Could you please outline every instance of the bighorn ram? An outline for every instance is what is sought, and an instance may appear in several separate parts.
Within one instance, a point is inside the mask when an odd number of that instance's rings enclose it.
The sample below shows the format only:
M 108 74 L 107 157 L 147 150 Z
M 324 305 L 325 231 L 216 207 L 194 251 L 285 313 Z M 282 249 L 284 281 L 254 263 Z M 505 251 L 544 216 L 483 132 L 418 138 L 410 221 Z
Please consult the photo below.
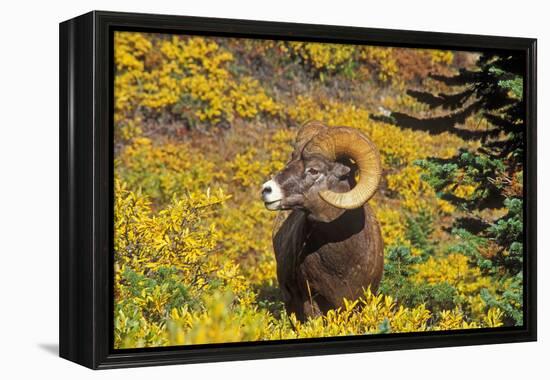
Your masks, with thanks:
M 277 264 L 277 276 L 287 311 L 295 313 L 298 319 L 304 320 L 311 316 L 317 316 L 342 305 L 343 298 L 357 299 L 368 286 L 376 292 L 383 273 L 383 242 L 379 226 L 367 202 L 376 192 L 381 175 L 381 165 L 378 150 L 368 138 L 357 130 L 346 127 L 328 127 L 318 121 L 311 121 L 302 126 L 297 135 L 291 159 L 284 168 L 262 187 L 262 198 L 268 210 L 281 210 L 276 219 L 273 232 L 273 243 Z

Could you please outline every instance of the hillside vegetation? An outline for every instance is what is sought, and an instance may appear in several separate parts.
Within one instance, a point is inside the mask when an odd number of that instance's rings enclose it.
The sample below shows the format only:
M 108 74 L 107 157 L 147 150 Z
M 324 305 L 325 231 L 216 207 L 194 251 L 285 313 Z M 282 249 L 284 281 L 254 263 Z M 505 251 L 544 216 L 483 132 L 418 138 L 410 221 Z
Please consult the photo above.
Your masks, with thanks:
M 427 176 L 426 158 L 451 159 L 462 149 L 473 151 L 481 146 L 480 140 L 462 138 L 452 133 L 432 134 L 402 127 L 371 117 L 396 112 L 431 118 L 439 112 L 407 94 L 407 88 L 432 92 L 450 91 L 446 84 L 429 78 L 427 74 L 452 75 L 462 68 L 475 69 L 477 55 L 469 53 L 418 49 L 198 37 L 120 32 L 115 33 L 115 316 L 115 348 L 126 348 L 368 334 L 510 326 L 518 323 L 522 308 L 521 297 L 509 297 L 518 285 L 480 267 L 479 256 L 490 256 L 494 250 L 488 242 L 466 239 L 451 226 L 469 210 L 442 198 Z M 383 178 L 379 191 L 370 202 L 381 225 L 385 246 L 385 274 L 377 295 L 365 288 L 363 297 L 321 317 L 302 322 L 285 312 L 277 286 L 275 260 L 271 243 L 271 227 L 276 214 L 265 209 L 260 197 L 261 184 L 287 163 L 297 128 L 308 119 L 319 119 L 331 126 L 343 125 L 360 129 L 378 145 L 383 162 Z M 444 190 L 464 199 L 476 193 L 476 183 L 458 181 Z M 474 114 L 461 123 L 465 130 L 486 128 Z M 506 207 L 484 211 L 486 220 L 495 220 L 508 212 Z

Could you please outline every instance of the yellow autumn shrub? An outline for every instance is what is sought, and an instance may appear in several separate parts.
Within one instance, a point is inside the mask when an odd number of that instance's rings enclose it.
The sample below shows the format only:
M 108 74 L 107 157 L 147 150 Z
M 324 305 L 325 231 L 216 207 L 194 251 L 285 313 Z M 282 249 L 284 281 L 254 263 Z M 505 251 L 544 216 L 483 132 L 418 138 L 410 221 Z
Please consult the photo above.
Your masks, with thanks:
M 150 138 L 140 137 L 134 139 L 132 143 L 124 148 L 115 161 L 115 168 L 119 176 L 133 189 L 140 189 L 155 201 L 163 203 L 168 201 L 175 195 L 179 196 L 199 190 L 204 191 L 214 184 L 224 179 L 225 173 L 213 162 L 206 160 L 202 153 L 188 144 L 182 143 L 166 142 L 162 144 L 155 144 Z
M 289 42 L 290 49 L 296 54 L 300 56 L 302 60 L 317 70 L 333 71 L 350 61 L 356 47 L 343 44 L 318 43 L 296 42 Z
M 449 214 L 454 211 L 454 206 L 447 202 L 438 198 L 433 188 L 427 183 L 421 179 L 421 169 L 416 166 L 407 166 L 400 171 L 393 174 L 389 174 L 387 177 L 388 188 L 398 194 L 401 200 L 402 207 L 411 212 L 417 213 L 423 210 L 428 210 L 433 213 L 440 212 Z
M 182 110 L 190 109 L 199 121 L 217 122 L 224 118 L 230 120 L 236 115 L 246 118 L 252 118 L 261 113 L 276 114 L 281 107 L 268 95 L 253 77 L 237 77 L 228 70 L 229 64 L 234 61 L 233 55 L 212 40 L 200 37 L 184 37 L 175 35 L 170 38 L 159 38 L 152 34 L 115 32 L 115 65 L 117 69 L 115 80 L 115 121 L 142 108 L 154 112 L 181 103 Z
M 327 315 L 311 318 L 304 322 L 300 322 L 292 315 L 282 318 L 276 318 L 267 311 L 256 306 L 243 307 L 234 303 L 234 294 L 230 292 L 213 292 L 204 296 L 204 310 L 194 312 L 186 305 L 171 310 L 164 325 L 152 324 L 143 319 L 140 325 L 147 329 L 142 332 L 143 337 L 153 337 L 164 345 L 180 345 L 256 341 L 279 339 L 295 339 L 390 333 L 467 329 L 483 327 L 497 327 L 501 325 L 502 313 L 497 309 L 491 309 L 486 318 L 480 323 L 466 321 L 463 314 L 458 310 L 444 310 L 436 317 L 422 305 L 412 309 L 397 305 L 390 296 L 375 295 L 367 289 L 362 297 L 353 302 L 345 300 L 343 307 L 329 311 Z M 142 347 L 138 344 L 147 340 L 132 342 L 126 339 L 126 344 Z
M 383 82 L 392 81 L 396 84 L 397 80 L 398 67 L 395 58 L 392 56 L 393 48 L 377 47 L 372 47 L 368 46 L 361 49 L 359 57 L 363 60 L 378 65 L 379 69 L 378 75 L 378 79 Z

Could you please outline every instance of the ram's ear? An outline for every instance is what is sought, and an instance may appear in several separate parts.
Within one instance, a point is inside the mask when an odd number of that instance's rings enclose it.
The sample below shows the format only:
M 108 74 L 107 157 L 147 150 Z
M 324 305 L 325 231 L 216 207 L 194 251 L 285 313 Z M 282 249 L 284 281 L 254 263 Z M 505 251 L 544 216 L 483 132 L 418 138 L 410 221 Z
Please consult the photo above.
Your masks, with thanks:
M 341 179 L 345 178 L 349 173 L 351 169 L 347 166 L 341 163 L 337 162 L 335 162 L 332 168 L 331 173 L 338 178 Z

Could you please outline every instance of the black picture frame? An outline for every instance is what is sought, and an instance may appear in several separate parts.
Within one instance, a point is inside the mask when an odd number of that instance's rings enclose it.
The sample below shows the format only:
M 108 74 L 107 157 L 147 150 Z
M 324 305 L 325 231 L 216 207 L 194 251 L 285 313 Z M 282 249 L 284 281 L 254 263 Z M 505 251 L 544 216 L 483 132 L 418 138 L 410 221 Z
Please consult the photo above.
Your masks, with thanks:
M 535 341 L 537 335 L 536 262 L 536 39 L 394 30 L 272 22 L 94 11 L 60 23 L 60 296 L 60 356 L 93 369 L 314 355 L 468 345 Z M 261 342 L 216 344 L 199 346 L 120 350 L 113 350 L 113 257 L 112 253 L 113 165 L 113 47 L 113 30 L 125 30 L 271 39 L 285 39 L 329 42 L 484 51 L 489 50 L 511 50 L 524 52 L 527 70 L 525 74 L 526 126 L 524 186 L 524 323 L 522 327 L 361 336 Z

